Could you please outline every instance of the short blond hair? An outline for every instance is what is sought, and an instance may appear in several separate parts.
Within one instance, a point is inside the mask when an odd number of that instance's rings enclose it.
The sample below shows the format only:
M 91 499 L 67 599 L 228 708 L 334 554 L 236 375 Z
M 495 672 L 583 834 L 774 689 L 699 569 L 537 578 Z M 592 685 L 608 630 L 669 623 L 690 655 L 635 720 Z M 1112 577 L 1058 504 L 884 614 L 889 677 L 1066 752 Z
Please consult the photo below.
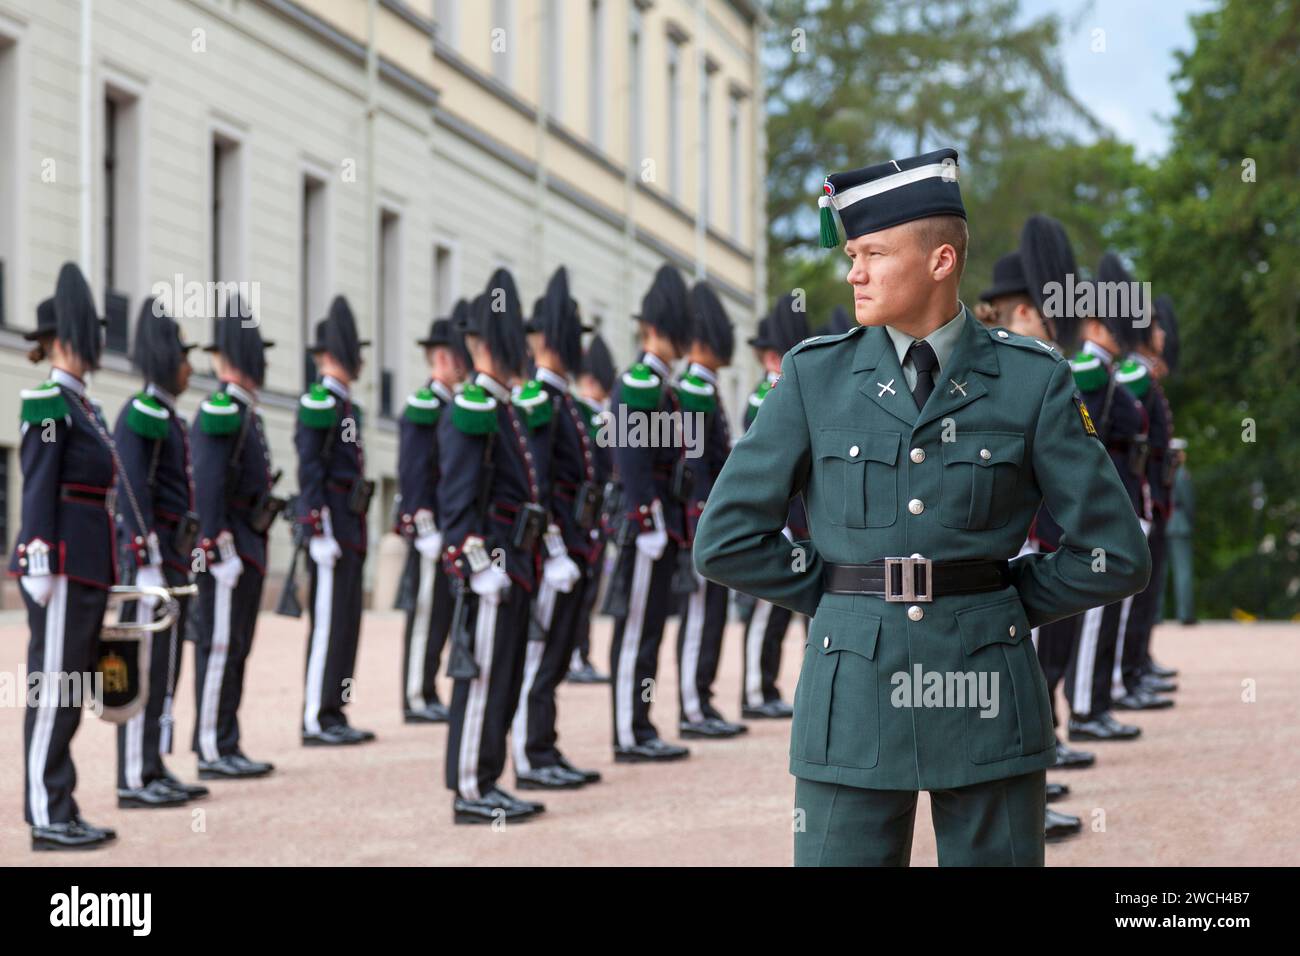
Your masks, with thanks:
M 966 218 L 955 215 L 940 215 L 917 219 L 912 222 L 914 235 L 924 251 L 928 253 L 944 243 L 953 246 L 957 257 L 957 274 L 960 279 L 966 265 L 969 236 Z

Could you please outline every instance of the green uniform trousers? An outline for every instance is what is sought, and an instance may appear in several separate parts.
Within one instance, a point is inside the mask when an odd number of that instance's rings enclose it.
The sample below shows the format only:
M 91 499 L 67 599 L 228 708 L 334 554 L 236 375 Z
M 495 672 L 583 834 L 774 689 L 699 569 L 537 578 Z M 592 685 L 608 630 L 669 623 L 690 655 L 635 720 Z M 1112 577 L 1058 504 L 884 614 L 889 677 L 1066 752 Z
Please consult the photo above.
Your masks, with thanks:
M 917 797 L 916 791 L 866 789 L 796 778 L 794 858 L 795 866 L 908 866 L 910 862 Z M 1041 770 L 953 789 L 931 791 L 931 815 L 936 836 L 939 866 L 1044 866 L 1045 771 Z

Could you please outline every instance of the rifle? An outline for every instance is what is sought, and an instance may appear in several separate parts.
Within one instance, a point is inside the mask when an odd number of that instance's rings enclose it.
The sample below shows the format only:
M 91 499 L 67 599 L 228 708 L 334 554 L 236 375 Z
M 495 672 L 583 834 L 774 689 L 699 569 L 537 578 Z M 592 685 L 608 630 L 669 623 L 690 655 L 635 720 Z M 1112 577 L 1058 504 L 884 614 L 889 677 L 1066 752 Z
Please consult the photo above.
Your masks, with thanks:
M 469 629 L 470 601 L 473 596 L 467 578 L 455 582 L 456 589 L 450 636 L 450 646 L 447 673 L 453 680 L 473 680 L 481 674 L 474 657 L 473 636 Z M 485 440 L 476 507 L 478 526 L 482 529 L 493 482 L 495 433 L 489 433 Z
M 290 499 L 283 512 L 284 518 L 292 527 L 293 548 L 289 568 L 285 578 L 283 589 L 276 610 L 276 614 L 297 618 L 302 617 L 302 606 L 298 598 L 296 579 L 300 555 L 307 549 L 307 539 L 306 526 L 295 519 L 296 503 L 295 497 Z
M 625 514 L 619 516 L 613 540 L 619 549 L 613 574 L 607 586 L 601 613 L 617 619 L 626 618 L 629 612 L 629 602 L 636 557 L 635 541 L 640 526 Z

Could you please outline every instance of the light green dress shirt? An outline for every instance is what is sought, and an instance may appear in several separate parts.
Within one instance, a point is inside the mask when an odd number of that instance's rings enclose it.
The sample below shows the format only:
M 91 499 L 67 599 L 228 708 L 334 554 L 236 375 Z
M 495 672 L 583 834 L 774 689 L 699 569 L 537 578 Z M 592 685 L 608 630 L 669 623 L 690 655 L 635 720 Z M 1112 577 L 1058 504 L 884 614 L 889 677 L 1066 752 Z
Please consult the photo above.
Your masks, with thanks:
M 959 308 L 954 318 L 925 337 L 937 356 L 938 364 L 932 373 L 937 387 L 943 380 L 942 376 L 962 332 L 965 307 L 959 301 Z M 884 326 L 894 346 L 908 386 L 909 391 L 915 388 L 917 372 L 911 361 L 905 361 L 908 350 L 917 339 L 891 326 Z

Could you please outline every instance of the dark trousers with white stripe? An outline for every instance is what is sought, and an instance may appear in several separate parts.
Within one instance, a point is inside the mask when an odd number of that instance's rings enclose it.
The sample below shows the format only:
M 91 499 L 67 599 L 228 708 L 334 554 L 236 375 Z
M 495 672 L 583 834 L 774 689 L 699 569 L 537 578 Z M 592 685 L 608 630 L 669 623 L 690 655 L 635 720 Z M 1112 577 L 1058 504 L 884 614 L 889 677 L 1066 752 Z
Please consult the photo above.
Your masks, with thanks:
M 628 605 L 630 613 L 615 624 L 611 646 L 611 681 L 613 696 L 614 744 L 616 748 L 627 748 L 660 737 L 650 718 L 650 709 L 656 694 L 655 687 L 660 646 L 667 617 L 673 605 L 671 584 L 677 561 L 678 546 L 671 538 L 661 558 L 655 562 L 629 544 L 634 562 Z
M 1075 615 L 1035 628 L 1037 656 L 1048 687 L 1048 696 L 1054 726 L 1060 726 L 1056 711 L 1056 689 L 1065 676 L 1075 653 L 1082 615 Z
M 782 699 L 776 681 L 779 673 L 783 641 L 793 617 L 793 611 L 760 599 L 756 601 L 745 631 L 742 677 L 742 707 L 756 707 L 768 701 Z
M 583 602 L 579 611 L 575 627 L 574 647 L 570 663 L 571 668 L 575 670 L 585 665 L 590 665 L 590 635 L 592 619 L 596 611 L 596 604 L 599 597 L 601 581 L 603 574 L 604 562 L 603 557 L 587 569 L 588 578 L 584 591 Z
M 178 598 L 178 616 L 169 629 L 150 635 L 148 691 L 144 708 L 128 721 L 117 728 L 118 788 L 138 788 L 166 774 L 162 754 L 170 751 L 171 721 L 171 704 L 174 696 L 176 676 L 179 672 L 182 640 L 190 603 L 189 598 Z M 124 615 L 129 614 L 137 621 L 143 605 L 133 601 L 133 607 L 124 608 Z M 184 581 L 169 581 L 170 586 Z
M 530 638 L 524 651 L 524 666 L 519 699 L 511 729 L 512 754 L 517 772 L 525 772 L 534 768 L 556 765 L 562 757 L 558 747 L 556 692 L 559 685 L 567 673 L 575 642 L 577 626 L 591 581 L 585 574 L 568 594 L 555 592 L 543 585 L 533 605 L 533 622 L 529 630 Z M 549 615 L 550 627 L 543 632 L 543 623 Z
M 41 608 L 23 591 L 30 631 L 27 660 L 28 689 L 37 681 L 35 695 L 29 691 L 24 721 L 25 786 L 24 791 L 24 818 L 30 825 L 39 826 L 68 822 L 79 812 L 73 794 L 77 777 L 69 746 L 81 720 L 83 703 L 89 690 L 108 594 L 106 590 L 86 586 L 59 575 L 52 577 L 53 587 L 47 606 Z
M 687 722 L 697 722 L 710 718 L 721 719 L 722 715 L 712 704 L 712 689 L 720 658 L 727 615 L 728 589 L 711 581 L 701 580 L 695 591 L 685 597 L 677 637 L 677 654 L 679 677 L 680 720 Z
M 1094 718 L 1110 710 L 1112 702 L 1111 688 L 1120 619 L 1123 602 L 1116 602 L 1105 606 L 1092 608 L 1081 614 L 1076 646 L 1065 675 L 1066 693 L 1073 715 L 1080 719 Z
M 513 584 L 498 605 L 478 599 L 471 623 L 474 655 L 480 675 L 472 680 L 455 680 L 451 702 L 446 761 L 446 786 L 466 799 L 477 799 L 495 787 L 504 769 L 507 752 L 507 736 L 520 693 L 530 608 L 530 593 Z
M 239 751 L 240 733 L 238 713 L 242 698 L 246 662 L 252 646 L 264 584 L 264 575 L 247 562 L 234 590 L 220 584 L 208 573 L 199 574 L 197 581 L 195 672 L 196 718 L 191 747 L 201 760 L 212 761 Z
M 436 678 L 442 653 L 450 628 L 454 606 L 454 598 L 446 573 L 437 558 L 425 558 L 413 546 L 408 560 L 415 562 L 416 585 L 414 605 L 407 613 L 405 626 L 402 683 L 403 708 L 407 711 L 421 710 L 437 701 Z
M 1164 518 L 1152 522 L 1147 538 L 1151 557 L 1151 574 L 1147 587 L 1132 598 L 1132 602 L 1120 636 L 1118 671 L 1113 682 L 1116 689 L 1121 686 L 1128 692 L 1135 690 L 1150 660 L 1149 652 L 1151 633 L 1157 621 L 1158 606 L 1165 583 L 1167 550 Z
M 302 729 L 309 734 L 348 723 L 342 709 L 350 697 L 362 617 L 364 554 L 345 546 L 335 565 L 325 568 L 311 561 L 311 627 L 308 640 Z

